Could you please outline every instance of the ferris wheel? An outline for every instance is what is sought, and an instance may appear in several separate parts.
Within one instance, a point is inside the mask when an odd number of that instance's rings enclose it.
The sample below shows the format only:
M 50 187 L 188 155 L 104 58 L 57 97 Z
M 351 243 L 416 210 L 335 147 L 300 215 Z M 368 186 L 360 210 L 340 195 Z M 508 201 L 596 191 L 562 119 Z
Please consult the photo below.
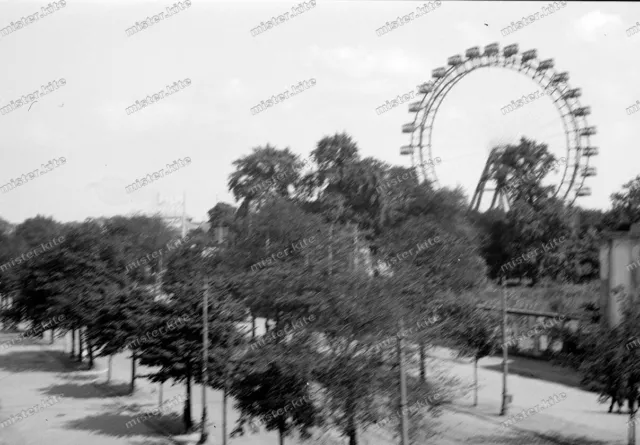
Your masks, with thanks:
M 562 144 L 566 149 L 565 161 L 562 173 L 554 185 L 553 196 L 562 199 L 570 205 L 579 197 L 591 196 L 591 189 L 585 185 L 586 179 L 596 175 L 596 168 L 590 165 L 591 157 L 598 155 L 599 149 L 591 145 L 591 138 L 596 132 L 596 128 L 587 122 L 587 118 L 590 114 L 590 107 L 580 104 L 581 88 L 571 88 L 569 84 L 569 72 L 555 72 L 553 59 L 539 60 L 537 56 L 537 49 L 532 49 L 519 54 L 518 44 L 507 45 L 501 53 L 498 42 L 484 47 L 484 52 L 478 47 L 469 48 L 465 53 L 466 58 L 456 54 L 448 59 L 448 67 L 435 68 L 432 73 L 432 79 L 418 86 L 418 92 L 423 95 L 421 99 L 409 105 L 409 112 L 414 114 L 413 122 L 403 125 L 402 132 L 411 135 L 410 144 L 401 147 L 400 154 L 410 156 L 412 164 L 421 180 L 431 181 L 436 187 L 440 186 L 436 170 L 432 162 L 424 162 L 433 158 L 432 136 L 437 113 L 446 96 L 459 81 L 475 70 L 492 67 L 507 69 L 528 77 L 540 86 L 552 101 L 562 124 L 564 135 Z M 472 207 L 478 208 L 484 192 L 493 178 L 491 173 L 497 170 L 494 165 L 502 147 L 496 147 L 491 153 L 478 183 L 472 202 Z M 506 193 L 496 187 L 492 203 L 501 202 L 501 198 L 508 200 Z

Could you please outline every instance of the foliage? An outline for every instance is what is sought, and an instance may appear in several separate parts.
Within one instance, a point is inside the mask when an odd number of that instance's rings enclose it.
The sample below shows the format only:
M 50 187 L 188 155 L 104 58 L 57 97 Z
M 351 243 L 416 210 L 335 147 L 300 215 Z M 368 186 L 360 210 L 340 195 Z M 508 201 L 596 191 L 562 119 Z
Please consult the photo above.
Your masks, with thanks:
M 305 163 L 288 148 L 280 150 L 268 144 L 237 160 L 227 182 L 240 207 L 220 202 L 208 212 L 211 231 L 192 231 L 187 242 L 167 253 L 166 244 L 179 239 L 179 233 L 157 216 L 117 216 L 63 225 L 41 215 L 14 226 L 0 219 L 0 265 L 61 234 L 66 242 L 17 267 L 0 269 L 0 294 L 19 290 L 11 317 L 36 323 L 63 313 L 69 322 L 63 329 L 83 329 L 95 354 L 110 355 L 130 349 L 143 365 L 154 367 L 148 378 L 155 382 L 185 383 L 190 395 L 192 382 L 202 382 L 203 284 L 209 283 L 207 384 L 232 395 L 241 414 L 235 433 L 256 420 L 285 437 L 298 430 L 304 437 L 314 426 L 334 426 L 355 445 L 359 431 L 390 416 L 398 404 L 398 361 L 395 336 L 402 331 L 423 348 L 441 341 L 477 361 L 500 348 L 499 318 L 495 312 L 476 309 L 477 302 L 491 300 L 487 278 L 530 278 L 535 287 L 514 289 L 515 299 L 542 304 L 540 310 L 594 313 L 598 307 L 593 280 L 598 276 L 598 240 L 601 232 L 640 215 L 640 176 L 613 196 L 611 212 L 568 209 L 543 182 L 555 161 L 545 146 L 525 139 L 502 152 L 498 183 L 508 188 L 514 204 L 508 212 L 470 213 L 462 190 L 434 189 L 430 183 L 418 181 L 417 171 L 362 157 L 356 141 L 344 132 L 321 138 Z M 613 331 L 594 331 L 593 325 L 576 332 L 561 326 L 565 348 L 557 359 L 582 371 L 585 382 L 598 386 L 604 398 L 612 387 L 621 387 L 630 394 L 638 385 L 636 352 L 625 347 L 625 339 L 640 337 L 637 314 L 629 307 L 627 321 Z M 245 326 L 248 316 L 268 318 L 277 334 L 304 319 L 313 321 L 269 340 L 251 339 Z M 432 396 L 437 386 L 423 371 L 419 382 L 410 381 L 409 404 Z M 503 265 L 536 248 L 539 253 L 505 271 Z M 224 243 L 214 238 L 219 225 L 228 229 Z M 438 320 L 417 330 L 413 327 L 435 314 Z M 184 422 L 191 425 L 190 402 L 186 400 Z M 439 395 L 448 397 L 453 389 L 445 384 Z M 560 238 L 565 241 L 549 249 L 542 246 Z M 155 253 L 142 267 L 128 267 Z
M 266 198 L 275 196 L 288 197 L 290 193 L 289 188 L 297 184 L 303 164 L 288 148 L 280 150 L 268 144 L 264 147 L 256 147 L 251 154 L 243 157 L 233 162 L 235 170 L 230 176 L 228 182 L 229 189 L 234 195 L 235 199 L 242 201 L 239 210 L 241 215 L 246 215 L 250 208 L 250 204 L 254 204 L 259 207 L 263 205 Z
M 613 230 L 628 230 L 629 225 L 640 221 L 640 174 L 633 179 L 622 185 L 622 190 L 614 193 L 611 196 L 612 207 L 606 216 L 607 225 Z
M 314 405 L 308 379 L 309 375 L 304 361 L 300 360 L 284 348 L 277 345 L 264 346 L 259 355 L 252 354 L 234 376 L 231 392 L 236 400 L 235 406 L 242 414 L 232 435 L 242 435 L 246 424 L 254 424 L 256 419 L 269 431 L 274 430 L 278 431 L 281 437 L 281 443 L 284 443 L 284 438 L 296 430 L 301 432 L 303 438 L 310 437 L 309 429 L 321 422 L 317 409 Z
M 442 311 L 445 322 L 443 331 L 447 333 L 447 338 L 456 347 L 459 357 L 470 357 L 477 361 L 492 354 L 501 349 L 502 345 L 501 338 L 501 317 L 498 311 L 483 310 L 478 307 L 478 300 L 467 293 L 456 298 L 452 296 L 443 304 Z

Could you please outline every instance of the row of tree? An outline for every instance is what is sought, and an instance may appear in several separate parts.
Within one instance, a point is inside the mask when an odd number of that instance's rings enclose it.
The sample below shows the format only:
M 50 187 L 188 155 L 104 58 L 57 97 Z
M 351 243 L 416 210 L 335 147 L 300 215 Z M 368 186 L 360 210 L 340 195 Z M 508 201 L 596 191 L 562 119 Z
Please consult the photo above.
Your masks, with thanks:
M 62 224 L 45 217 L 32 218 L 17 226 L 0 223 L 0 264 L 62 234 L 66 237 L 60 248 L 48 250 L 20 267 L 0 268 L 0 294 L 13 297 L 13 306 L 3 314 L 14 322 L 40 323 L 59 314 L 65 314 L 65 324 L 56 327 L 60 333 L 70 331 L 84 342 L 91 364 L 95 356 L 108 356 L 129 350 L 133 361 L 132 391 L 135 383 L 135 362 L 152 367 L 151 381 L 185 383 L 185 427 L 192 428 L 191 387 L 203 381 L 201 320 L 204 286 L 208 285 L 209 358 L 206 378 L 211 386 L 234 398 L 241 416 L 234 434 L 239 434 L 255 419 L 284 437 L 297 430 L 305 437 L 313 426 L 336 427 L 356 445 L 359 431 L 393 414 L 399 404 L 398 357 L 392 347 L 380 348 L 380 341 L 419 323 L 437 310 L 442 321 L 408 333 L 408 339 L 419 347 L 419 378 L 410 380 L 409 401 L 433 399 L 432 410 L 446 399 L 431 397 L 447 391 L 427 379 L 426 350 L 432 344 L 447 344 L 478 361 L 498 348 L 497 321 L 490 311 L 477 311 L 473 294 L 500 275 L 501 265 L 527 249 L 566 235 L 570 239 L 509 273 L 520 277 L 583 280 L 597 275 L 596 232 L 612 226 L 627 204 L 624 193 L 614 199 L 615 210 L 605 215 L 587 211 L 578 228 L 569 212 L 540 182 L 520 181 L 515 188 L 517 198 L 512 211 L 470 216 L 461 190 L 433 189 L 429 183 L 418 183 L 414 176 L 380 190 L 390 179 L 409 171 L 360 156 L 356 143 L 345 133 L 323 138 L 310 154 L 311 166 L 287 149 L 280 150 L 267 145 L 236 161 L 228 185 L 238 202 L 238 207 L 222 203 L 209 210 L 210 231 L 189 233 L 189 241 L 170 251 L 180 235 L 157 217 L 116 217 Z M 278 331 L 300 320 L 313 320 L 283 337 L 277 336 L 259 348 L 247 347 L 256 341 L 255 324 L 258 318 L 267 319 L 266 329 Z M 513 163 L 516 175 L 523 166 L 534 169 L 553 158 L 533 142 L 523 140 L 517 148 L 528 163 Z M 317 241 L 259 269 L 250 267 L 260 260 L 312 236 Z M 134 341 L 183 316 L 192 321 L 143 342 Z M 388 259 L 415 250 L 415 246 L 437 236 L 444 240 L 390 265 Z M 126 266 L 151 252 L 165 253 L 135 269 Z M 229 229 L 223 243 L 213 235 L 219 226 Z M 416 441 L 423 432 L 414 422 L 410 433 Z M 304 402 L 277 416 L 293 399 Z M 585 263 L 596 267 L 582 274 Z

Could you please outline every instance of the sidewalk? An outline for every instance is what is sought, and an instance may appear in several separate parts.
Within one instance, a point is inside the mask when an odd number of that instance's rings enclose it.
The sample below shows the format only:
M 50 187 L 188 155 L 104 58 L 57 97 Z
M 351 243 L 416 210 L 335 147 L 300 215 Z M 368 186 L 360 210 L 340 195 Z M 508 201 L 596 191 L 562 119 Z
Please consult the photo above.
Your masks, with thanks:
M 509 417 L 540 404 L 542 400 L 564 391 L 567 395 L 566 399 L 538 413 L 518 422 L 507 429 L 535 435 L 541 439 L 553 440 L 553 443 L 588 445 L 609 445 L 626 443 L 628 414 L 607 414 L 607 405 L 597 403 L 598 395 L 557 381 L 561 379 L 571 383 L 576 379 L 568 371 L 537 360 L 515 358 L 516 367 L 522 375 L 529 369 L 530 377 L 509 373 L 507 384 L 509 394 L 513 395 L 513 401 L 509 408 L 509 416 L 498 416 L 502 400 L 502 359 L 498 357 L 487 357 L 479 362 L 478 376 L 479 382 L 479 403 L 477 407 L 472 407 L 473 394 L 470 392 L 467 396 L 456 400 L 450 409 L 490 421 L 499 425 Z M 447 366 L 451 375 L 457 376 L 464 382 L 473 383 L 473 365 L 457 359 L 451 361 L 448 351 L 439 348 L 429 354 L 428 367 Z M 547 377 L 550 381 L 535 379 L 535 375 Z M 411 369 L 410 373 L 417 376 L 417 369 Z M 509 364 L 511 372 L 512 362 L 511 358 Z
M 13 445 L 63 444 L 68 445 L 121 445 L 133 438 L 143 439 L 157 434 L 147 424 L 141 424 L 129 429 L 124 426 L 131 416 L 118 407 L 118 397 L 100 392 L 92 383 L 96 377 L 95 372 L 78 371 L 77 366 L 62 353 L 60 341 L 52 346 L 31 340 L 13 346 L 0 352 L 0 424 L 0 444 Z M 20 419 L 7 420 L 51 397 L 56 402 L 32 414 Z M 131 411 L 139 410 L 145 403 L 145 394 L 141 393 L 126 401 Z M 121 388 L 110 388 L 111 393 L 122 393 Z
M 58 341 L 54 346 L 23 343 L 0 352 L 0 422 L 53 396 L 59 397 L 60 401 L 24 419 L 0 428 L 0 445 L 44 445 L 54 444 L 77 445 L 148 445 L 193 444 L 199 437 L 198 433 L 182 437 L 182 403 L 173 404 L 170 408 L 176 415 L 164 415 L 127 427 L 128 423 L 144 412 L 152 411 L 158 404 L 158 384 L 153 384 L 142 378 L 138 379 L 136 395 L 128 396 L 131 363 L 126 353 L 113 357 L 112 385 L 105 386 L 107 358 L 97 358 L 95 371 L 79 370 L 77 365 L 68 359 L 68 345 L 64 353 L 64 341 Z M 501 424 L 506 418 L 497 416 L 500 406 L 502 375 L 495 370 L 501 359 L 492 357 L 481 360 L 479 372 L 480 387 L 478 407 L 471 407 L 471 393 L 459 398 L 436 419 L 428 418 L 428 431 L 436 431 L 436 436 L 426 442 L 441 445 L 474 444 L 605 445 L 626 443 L 626 415 L 606 414 L 606 406 L 597 403 L 597 395 L 573 387 L 513 375 L 509 376 L 509 392 L 514 394 L 514 402 L 510 409 L 510 416 L 534 406 L 555 393 L 564 392 L 568 395 L 565 400 L 506 429 Z M 429 358 L 427 372 L 431 379 L 437 371 L 459 376 L 463 384 L 471 382 L 473 369 L 471 363 L 444 361 L 447 356 L 435 351 L 441 358 Z M 208 389 L 209 444 L 221 444 L 222 393 Z M 231 439 L 229 445 L 266 445 L 279 443 L 277 432 L 261 432 Z M 340 445 L 348 443 L 335 432 L 333 439 L 325 438 L 303 442 L 293 437 L 286 438 L 287 445 L 315 444 Z M 370 432 L 359 436 L 359 445 L 390 445 L 398 443 Z M 192 415 L 195 423 L 199 423 L 201 412 L 201 387 L 195 384 L 192 389 Z M 164 384 L 163 401 L 185 397 L 185 384 L 174 385 Z M 228 432 L 233 429 L 238 416 L 231 399 L 228 403 Z M 146 374 L 150 370 L 138 365 L 137 374 Z M 409 375 L 416 376 L 417 370 L 412 364 Z

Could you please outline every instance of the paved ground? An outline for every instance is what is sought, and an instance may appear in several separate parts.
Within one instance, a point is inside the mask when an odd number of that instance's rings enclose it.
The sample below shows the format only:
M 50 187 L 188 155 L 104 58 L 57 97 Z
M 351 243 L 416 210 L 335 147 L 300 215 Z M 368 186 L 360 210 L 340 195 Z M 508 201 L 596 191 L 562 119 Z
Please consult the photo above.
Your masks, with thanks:
M 509 409 L 511 415 L 533 407 L 556 394 L 566 393 L 566 399 L 517 423 L 515 429 L 556 438 L 557 443 L 583 444 L 626 444 L 628 414 L 607 414 L 608 405 L 597 404 L 597 395 L 569 385 L 577 379 L 563 368 L 555 368 L 544 362 L 527 359 L 515 359 L 511 364 L 520 374 L 543 375 L 551 381 L 545 381 L 519 375 L 510 374 L 508 380 L 508 392 L 515 397 Z M 479 407 L 472 408 L 472 393 L 455 402 L 454 408 L 494 422 L 502 422 L 506 418 L 498 416 L 501 404 L 502 388 L 501 358 L 491 357 L 480 360 L 479 379 Z M 467 382 L 473 382 L 473 367 L 471 363 L 463 363 L 458 360 L 451 360 L 449 351 L 438 349 L 431 353 L 430 366 L 435 367 L 443 366 L 447 367 L 449 375 L 455 375 Z
M 130 362 L 124 354 L 114 357 L 112 385 L 104 386 L 106 359 L 97 360 L 97 371 L 84 371 L 68 359 L 68 342 L 59 341 L 53 346 L 22 342 L 7 349 L 0 348 L 0 423 L 10 416 L 40 403 L 49 396 L 60 397 L 58 402 L 12 425 L 0 428 L 0 445 L 27 445 L 54 444 L 77 445 L 143 445 L 187 443 L 186 437 L 166 438 L 181 431 L 181 421 L 177 416 L 167 415 L 127 428 L 126 424 L 141 412 L 156 408 L 158 401 L 158 386 L 139 378 L 137 394 L 124 397 L 130 375 Z M 606 414 L 607 406 L 597 404 L 595 395 L 564 384 L 538 380 L 512 374 L 509 379 L 509 388 L 515 398 L 511 414 L 534 406 L 555 393 L 566 392 L 565 400 L 516 424 L 514 428 L 503 429 L 500 423 L 505 419 L 498 416 L 502 384 L 499 358 L 489 358 L 481 361 L 480 378 L 480 405 L 475 408 L 471 408 L 471 395 L 461 398 L 440 417 L 429 423 L 439 433 L 427 442 L 445 445 L 464 444 L 536 444 L 597 445 L 625 443 L 627 415 Z M 439 371 L 459 376 L 464 382 L 471 382 L 472 368 L 470 364 L 451 360 L 446 350 L 434 350 L 429 363 L 429 376 Z M 221 393 L 208 390 L 208 407 L 210 418 L 211 444 L 221 444 Z M 566 383 L 572 379 L 566 372 L 558 372 L 544 363 L 522 363 L 520 359 L 521 372 L 545 373 L 547 378 Z M 279 443 L 276 433 L 262 433 L 231 439 L 229 445 L 262 445 Z M 165 402 L 184 395 L 184 386 L 165 385 L 163 393 Z M 361 445 L 381 445 L 395 443 L 373 434 L 364 434 L 361 438 Z M 193 419 L 199 419 L 201 411 L 200 386 L 193 389 Z M 326 438 L 305 443 L 330 445 L 345 444 L 344 440 Z M 229 421 L 233 427 L 238 414 L 230 408 Z M 286 444 L 298 445 L 303 442 L 288 437 Z M 181 402 L 171 406 L 176 413 L 181 411 Z M 139 374 L 149 371 L 139 367 Z M 5 339 L 0 334 L 0 345 Z

